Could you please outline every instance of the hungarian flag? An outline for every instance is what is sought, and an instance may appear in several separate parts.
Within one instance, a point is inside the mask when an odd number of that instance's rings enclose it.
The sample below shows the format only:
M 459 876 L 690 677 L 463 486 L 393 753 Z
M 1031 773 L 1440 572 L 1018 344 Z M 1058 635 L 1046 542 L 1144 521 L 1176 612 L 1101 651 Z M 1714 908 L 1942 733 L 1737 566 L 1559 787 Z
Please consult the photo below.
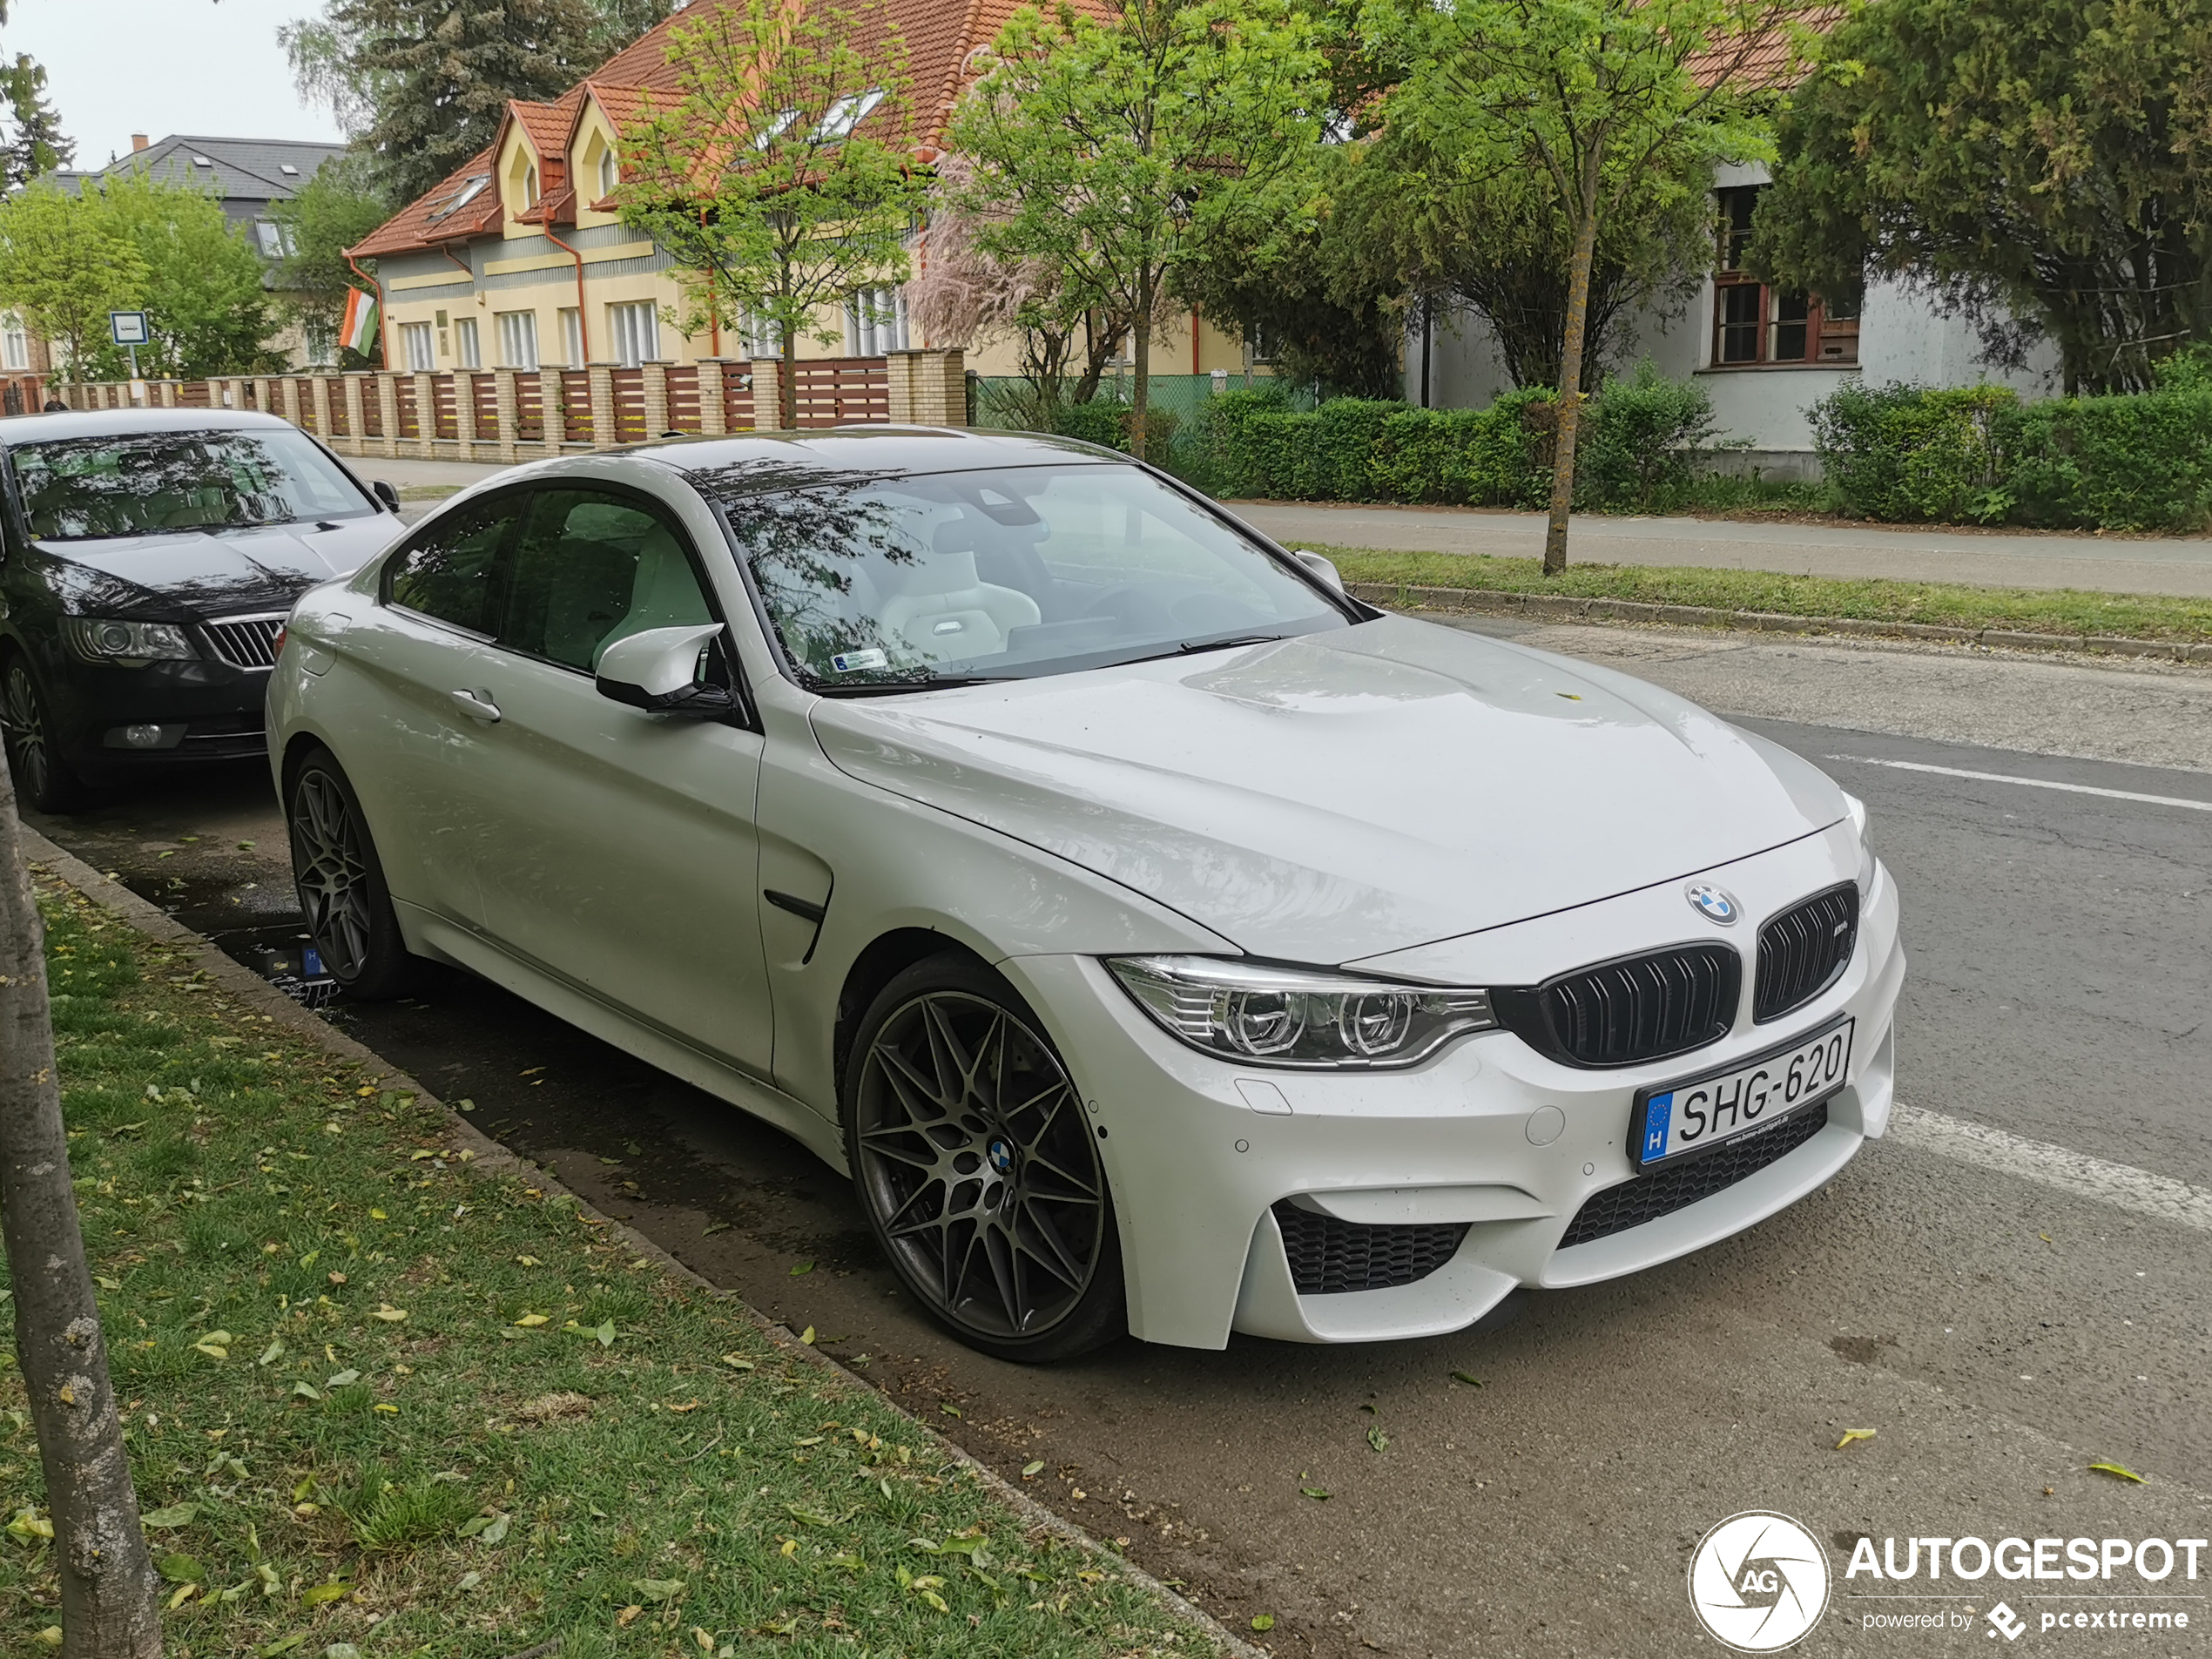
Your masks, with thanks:
M 340 334 L 341 344 L 356 353 L 367 356 L 376 336 L 377 302 L 374 298 L 360 290 L 349 287 Z

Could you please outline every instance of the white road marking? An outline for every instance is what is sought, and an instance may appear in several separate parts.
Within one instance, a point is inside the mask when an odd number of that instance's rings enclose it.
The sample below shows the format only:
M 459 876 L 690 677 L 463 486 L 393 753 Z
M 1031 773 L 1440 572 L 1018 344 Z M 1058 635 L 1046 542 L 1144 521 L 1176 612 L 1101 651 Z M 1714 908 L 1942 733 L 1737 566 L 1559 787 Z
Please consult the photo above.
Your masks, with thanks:
M 2212 1192 L 2173 1178 L 2009 1134 L 2006 1131 L 1898 1103 L 1893 1107 L 1888 1136 L 1905 1144 L 1995 1171 L 2040 1183 L 2075 1196 L 2099 1200 L 2155 1218 L 2212 1232 Z
M 1996 782 L 2212 813 L 2212 801 L 2189 799 L 2052 780 L 2000 774 L 1921 763 L 1849 755 L 1828 755 L 1830 760 L 1935 774 L 1968 779 Z

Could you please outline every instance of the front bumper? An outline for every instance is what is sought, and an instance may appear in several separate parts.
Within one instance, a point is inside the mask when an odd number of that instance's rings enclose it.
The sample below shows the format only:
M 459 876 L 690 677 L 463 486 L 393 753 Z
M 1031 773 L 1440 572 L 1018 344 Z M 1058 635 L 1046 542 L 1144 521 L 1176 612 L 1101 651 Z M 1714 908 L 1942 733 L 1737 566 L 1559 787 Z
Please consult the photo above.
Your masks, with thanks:
M 241 669 L 212 658 L 153 663 L 139 668 L 82 664 L 63 654 L 48 664 L 43 676 L 57 747 L 72 771 L 91 782 L 117 781 L 168 767 L 217 760 L 262 758 L 267 748 L 264 713 L 268 671 Z M 147 749 L 122 748 L 109 740 L 110 734 L 135 725 L 183 727 L 164 747 Z
M 1851 873 L 1857 849 L 1834 831 L 1706 873 L 1741 896 L 1748 914 L 1727 940 L 1746 951 L 1744 1007 L 1730 1035 L 1690 1055 L 1618 1070 L 1582 1070 L 1549 1061 L 1504 1030 L 1462 1040 L 1427 1063 L 1403 1072 L 1298 1072 L 1238 1066 L 1187 1049 L 1156 1027 L 1093 958 L 1023 956 L 1001 963 L 1053 1031 L 1097 1129 L 1120 1226 L 1132 1331 L 1150 1341 L 1218 1349 L 1231 1332 L 1315 1343 L 1437 1335 L 1471 1325 L 1515 1287 L 1581 1285 L 1655 1265 L 1735 1234 L 1820 1187 L 1887 1124 L 1892 1093 L 1892 1015 L 1905 968 L 1894 883 L 1881 871 L 1863 907 L 1857 952 L 1844 976 L 1818 998 L 1768 1026 L 1751 1022 L 1750 955 L 1764 918 Z M 1635 1177 L 1628 1147 L 1629 1110 L 1637 1089 L 1719 1069 L 1847 1013 L 1858 1020 L 1851 1068 L 1821 1129 L 1792 1150 L 1724 1189 L 1624 1231 L 1563 1249 L 1560 1240 L 1591 1196 Z M 1299 1294 L 1273 1207 L 1285 1200 L 1356 1223 L 1466 1223 L 1466 1233 L 1450 1258 L 1422 1278 L 1387 1288 Z M 1536 974 L 1456 983 L 1516 982 L 1695 935 L 1644 892 L 1477 936 L 1487 960 L 1568 947 Z M 1250 1105 L 1239 1082 L 1273 1084 L 1256 1093 L 1269 1109 Z M 1687 914 L 1672 882 L 1664 901 Z

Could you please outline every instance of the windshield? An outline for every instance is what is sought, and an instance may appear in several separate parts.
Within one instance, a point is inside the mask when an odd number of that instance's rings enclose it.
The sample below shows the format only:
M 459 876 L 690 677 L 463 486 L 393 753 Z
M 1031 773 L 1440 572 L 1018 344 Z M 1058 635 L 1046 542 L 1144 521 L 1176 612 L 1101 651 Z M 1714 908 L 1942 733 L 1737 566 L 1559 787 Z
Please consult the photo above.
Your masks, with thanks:
M 24 444 L 9 451 L 32 537 L 37 540 L 78 540 L 363 516 L 378 509 L 317 445 L 295 429 L 259 428 L 146 432 Z
M 806 485 L 784 493 L 722 497 L 737 543 L 789 659 L 806 685 L 832 692 L 1064 672 L 1245 639 L 1270 639 L 1348 625 L 1345 614 L 1258 545 L 1145 472 L 1130 466 L 1076 464 Z M 693 480 L 715 494 L 711 473 Z

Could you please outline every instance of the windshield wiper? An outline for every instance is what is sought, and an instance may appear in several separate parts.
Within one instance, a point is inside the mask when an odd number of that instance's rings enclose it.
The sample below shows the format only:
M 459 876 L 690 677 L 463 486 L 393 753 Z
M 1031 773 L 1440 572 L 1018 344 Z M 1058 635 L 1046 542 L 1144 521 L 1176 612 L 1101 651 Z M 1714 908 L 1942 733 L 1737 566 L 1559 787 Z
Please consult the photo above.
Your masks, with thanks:
M 1284 636 L 1274 634 L 1256 634 L 1217 639 L 1183 642 L 1166 649 L 1096 665 L 1108 668 L 1130 665 L 1204 651 L 1278 642 Z
M 1023 676 L 948 676 L 900 681 L 824 685 L 817 683 L 813 689 L 825 696 L 880 696 L 1011 682 Z

